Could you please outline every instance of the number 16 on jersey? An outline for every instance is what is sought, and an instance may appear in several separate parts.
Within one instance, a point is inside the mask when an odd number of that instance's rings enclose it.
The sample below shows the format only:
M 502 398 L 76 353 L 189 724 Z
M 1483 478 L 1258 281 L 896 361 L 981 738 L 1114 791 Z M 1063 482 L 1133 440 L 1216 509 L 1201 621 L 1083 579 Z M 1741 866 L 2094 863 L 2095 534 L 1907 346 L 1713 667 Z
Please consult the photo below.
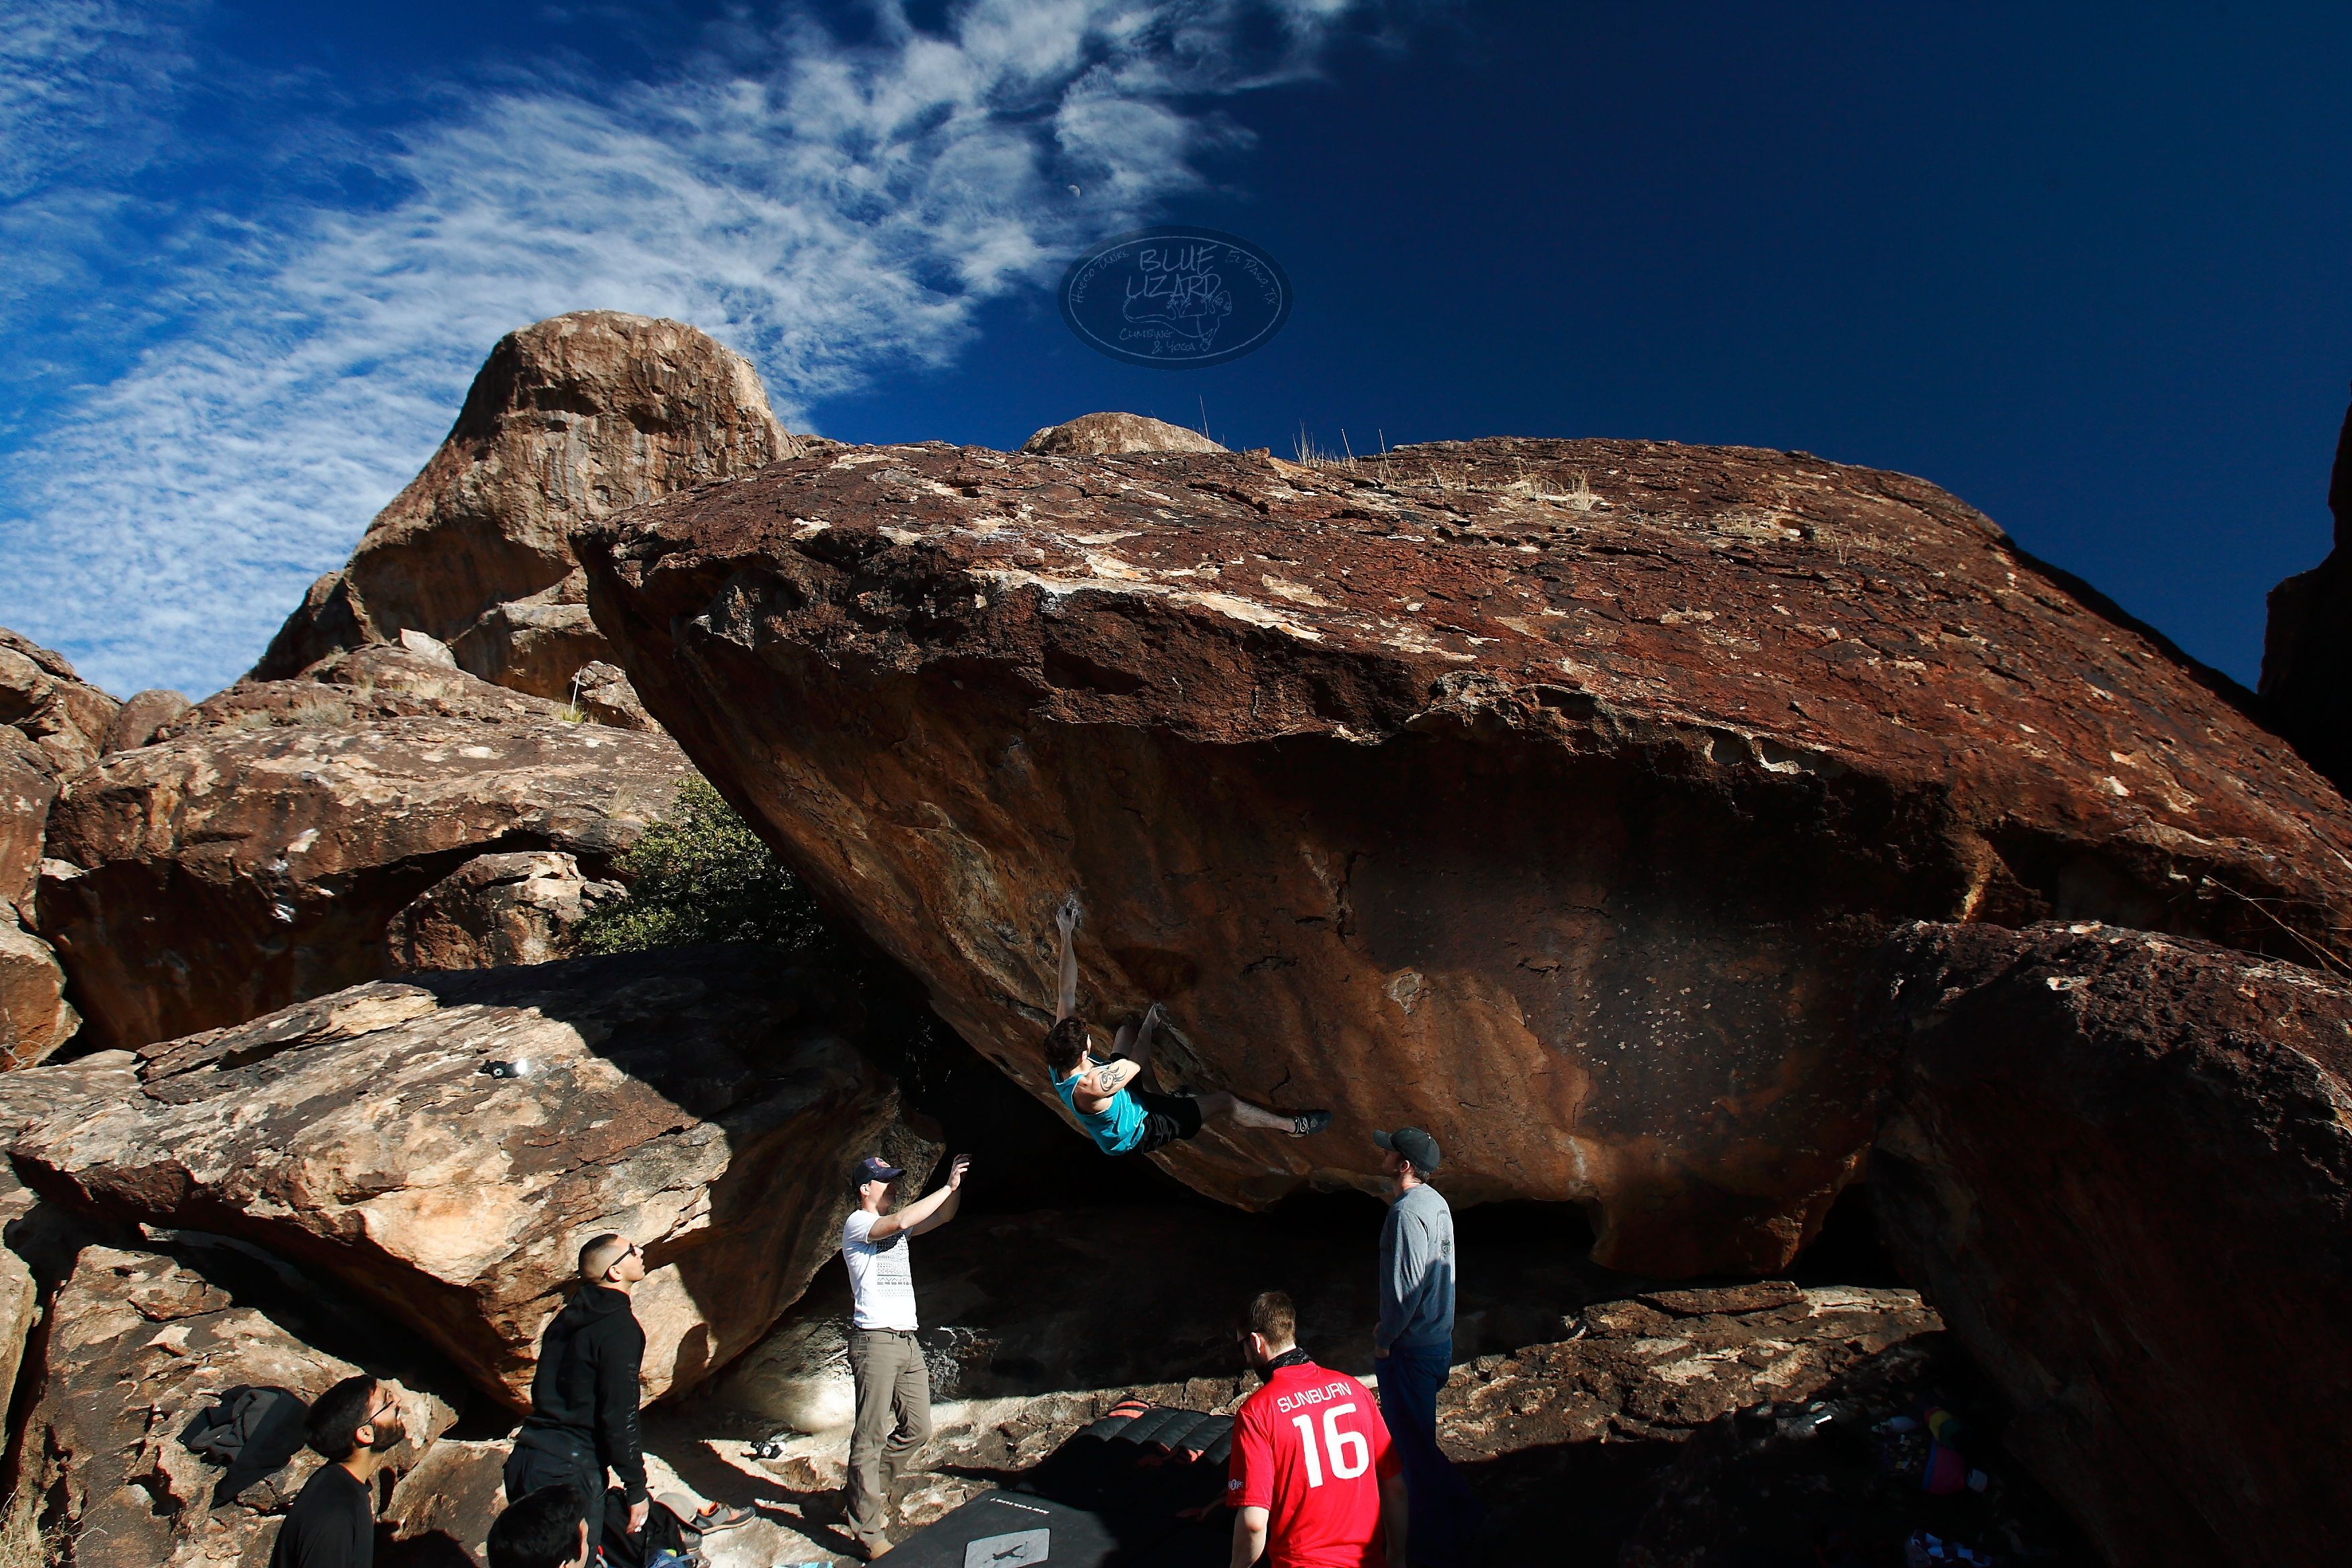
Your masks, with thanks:
M 1361 1432 L 1339 1427 L 1339 1418 L 1358 1409 L 1353 1401 L 1331 1406 L 1322 1412 L 1323 1450 L 1319 1452 L 1312 1415 L 1301 1413 L 1291 1419 L 1297 1431 L 1310 1489 L 1325 1484 L 1323 1456 L 1328 1451 L 1332 1476 L 1339 1479 L 1352 1479 L 1365 1473 L 1370 1463 L 1370 1443 Z

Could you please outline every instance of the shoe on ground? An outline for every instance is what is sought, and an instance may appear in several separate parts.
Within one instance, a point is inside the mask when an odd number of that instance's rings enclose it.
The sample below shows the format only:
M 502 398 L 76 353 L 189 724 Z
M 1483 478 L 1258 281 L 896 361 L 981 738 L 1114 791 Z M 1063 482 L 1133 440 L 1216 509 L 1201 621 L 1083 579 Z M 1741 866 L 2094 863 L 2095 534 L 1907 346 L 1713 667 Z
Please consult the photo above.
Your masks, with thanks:
M 686 1530 L 706 1534 L 740 1527 L 751 1521 L 757 1514 L 750 1508 L 714 1503 L 706 1511 L 698 1511 L 685 1518 L 683 1523 Z

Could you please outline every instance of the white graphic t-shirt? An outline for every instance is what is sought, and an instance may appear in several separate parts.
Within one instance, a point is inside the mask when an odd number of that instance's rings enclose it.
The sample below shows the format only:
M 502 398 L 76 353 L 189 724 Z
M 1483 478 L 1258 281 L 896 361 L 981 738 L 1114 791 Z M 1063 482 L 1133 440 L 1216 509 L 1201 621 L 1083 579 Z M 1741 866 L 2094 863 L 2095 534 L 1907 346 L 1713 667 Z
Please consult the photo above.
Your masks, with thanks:
M 919 1327 L 911 1275 L 908 1232 L 901 1230 L 877 1245 L 867 1238 L 877 1215 L 860 1210 L 853 1211 L 844 1223 L 842 1250 L 849 1270 L 855 1303 L 854 1327 L 914 1332 Z

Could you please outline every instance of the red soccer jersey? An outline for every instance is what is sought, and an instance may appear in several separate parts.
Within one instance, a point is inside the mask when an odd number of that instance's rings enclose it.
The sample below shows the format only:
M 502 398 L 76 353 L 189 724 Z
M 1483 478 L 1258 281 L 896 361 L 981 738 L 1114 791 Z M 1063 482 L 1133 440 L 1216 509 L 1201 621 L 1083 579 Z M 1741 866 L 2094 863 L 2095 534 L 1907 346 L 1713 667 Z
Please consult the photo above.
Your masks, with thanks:
M 1387 1568 L 1381 1538 L 1379 1479 L 1394 1477 L 1401 1467 L 1378 1406 L 1367 1388 L 1351 1377 L 1307 1363 L 1277 1369 L 1235 1417 L 1228 1495 L 1231 1506 L 1265 1508 L 1270 1513 L 1267 1561 L 1271 1568 Z

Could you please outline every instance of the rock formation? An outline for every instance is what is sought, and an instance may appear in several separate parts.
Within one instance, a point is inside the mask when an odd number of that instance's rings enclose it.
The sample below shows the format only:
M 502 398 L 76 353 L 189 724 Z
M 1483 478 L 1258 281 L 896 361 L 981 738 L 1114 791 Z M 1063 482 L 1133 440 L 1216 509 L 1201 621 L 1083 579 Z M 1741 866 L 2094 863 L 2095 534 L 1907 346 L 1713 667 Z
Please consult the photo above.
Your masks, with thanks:
M 1152 452 L 1223 452 L 1228 449 L 1204 435 L 1164 421 L 1127 413 L 1105 412 L 1086 415 L 1068 422 L 1037 430 L 1020 448 L 1024 453 L 1054 455 L 1106 455 Z
M 330 653 L 419 630 L 450 646 L 462 667 L 487 680 L 548 698 L 563 698 L 583 665 L 610 657 L 586 610 L 565 536 L 568 527 L 657 495 L 747 472 L 793 450 L 750 363 L 697 330 L 677 322 L 593 310 L 560 316 L 509 334 L 496 345 L 473 384 L 451 432 L 420 474 L 373 520 L 346 567 L 316 582 L 252 673 L 257 679 L 289 677 Z
M 150 1047 L 133 1058 L 106 1052 L 40 1071 L 15 1092 L 13 1160 L 37 1191 L 117 1220 L 227 1234 L 330 1276 L 421 1334 L 496 1396 L 520 1407 L 544 1323 L 562 1304 L 583 1242 L 613 1230 L 643 1243 L 650 1273 L 633 1301 L 648 1340 L 643 1383 L 648 1399 L 691 1384 L 764 1332 L 835 1249 L 854 1159 L 882 1146 L 921 1152 L 897 1122 L 896 1090 L 845 1037 L 855 1008 L 767 949 L 704 948 L 364 984 L 232 1028 Z M 48 1106 L 25 1100 L 36 1089 L 59 1096 Z
M 2333 548 L 2318 566 L 2281 582 L 2270 594 L 2260 691 L 2273 723 L 2318 770 L 2352 795 L 2352 409 L 2348 407 L 2335 458 L 2327 499 L 2334 520 Z
M 691 769 L 667 737 L 563 721 L 551 702 L 496 688 L 404 648 L 373 647 L 328 660 L 304 679 L 241 684 L 164 724 L 156 744 L 108 757 L 66 783 L 51 812 L 37 933 L 58 949 L 96 1045 L 131 1047 L 227 1025 L 392 972 L 385 934 L 399 913 L 478 856 L 553 852 L 575 858 L 575 870 L 595 881 L 672 800 Z M 446 907 L 455 886 L 433 894 Z
M 573 856 L 547 851 L 479 855 L 419 896 L 393 918 L 383 937 L 389 973 L 461 970 L 544 963 L 569 956 L 572 934 L 596 901 L 623 892 L 619 883 L 588 879 Z
M 1944 1325 L 1914 1291 L 1895 1289 L 1800 1289 L 1784 1281 L 1720 1289 L 1658 1292 L 1588 1308 L 1572 1322 L 1580 1337 L 1479 1358 L 1454 1374 L 1440 1395 L 1449 1453 L 1458 1463 L 1548 1445 L 1646 1437 L 1704 1426 L 1724 1415 L 1758 1405 L 1805 1402 L 1856 1363 Z
M 439 1537 L 454 1544 L 471 1563 L 487 1563 L 487 1535 L 507 1501 L 503 1489 L 503 1466 L 513 1447 L 510 1442 L 445 1437 L 432 1444 L 414 1467 L 401 1476 L 383 1511 L 395 1542 Z
M 82 1020 L 66 997 L 66 977 L 51 947 L 23 930 L 8 911 L 0 908 L 0 1071 L 41 1062 L 77 1033 Z
M 52 950 L 26 929 L 33 923 L 37 879 L 47 816 L 57 791 L 59 768 L 49 752 L 14 725 L 0 724 L 0 1069 L 27 1065 L 46 1058 L 77 1031 L 80 1018 L 65 998 L 66 979 Z
M 2317 972 L 2194 942 L 2079 922 L 2028 931 L 1917 926 L 1890 940 L 1874 989 L 1885 1003 L 1881 1026 L 1902 1054 L 1871 1183 L 1889 1248 L 2017 1407 L 2006 1440 L 2119 1564 L 2253 1564 L 2333 1561 L 2352 1524 L 2339 1445 L 2311 1435 L 2334 1429 L 2352 1397 L 2352 985 Z
M 0 725 L 0 918 L 9 914 L 30 921 L 47 818 L 55 797 L 59 770 L 47 752 L 15 727 Z
M 124 702 L 105 731 L 100 751 L 107 754 L 150 744 L 163 726 L 187 711 L 193 704 L 180 692 L 165 689 L 149 689 L 135 694 Z
M 40 746 L 61 772 L 69 772 L 95 761 L 120 704 L 106 693 L 79 680 L 69 663 L 61 656 L 0 627 L 0 725 L 12 726 Z
M 1304 1184 L 1371 1181 L 1371 1130 L 1412 1121 L 1437 1131 L 1455 1199 L 1570 1198 L 1594 1215 L 1602 1262 L 1657 1273 L 1772 1269 L 1793 1254 L 1864 1157 L 1884 1062 L 1853 1030 L 1853 984 L 1880 934 L 1904 919 L 2103 918 L 2265 948 L 2337 939 L 2352 902 L 2352 835 L 2334 791 L 2181 660 L 2016 550 L 1994 524 L 1927 483 L 1792 454 L 1612 441 L 1490 441 L 1412 447 L 1350 467 L 1213 454 L 1054 458 L 931 446 L 826 451 L 576 531 L 593 608 L 653 714 L 826 899 L 920 977 L 962 1035 L 1041 1097 L 1055 902 L 1079 889 L 1087 1007 L 1106 1024 L 1164 999 L 1174 1020 L 1161 1081 L 1339 1111 L 1332 1132 L 1308 1141 L 1216 1129 L 1157 1158 L 1198 1190 L 1255 1206 Z
M 265 1315 L 166 1256 L 93 1246 L 83 1248 L 48 1310 L 42 1395 L 27 1418 L 15 1510 L 37 1517 L 47 1561 L 74 1568 L 181 1568 L 266 1561 L 278 1521 L 320 1460 L 306 1449 L 276 1473 L 224 1500 L 215 1498 L 224 1472 L 185 1447 L 179 1438 L 194 1418 L 236 1385 L 283 1388 L 309 1401 L 360 1367 L 302 1344 Z M 407 1468 L 455 1418 L 446 1403 L 394 1384 L 407 1439 L 386 1458 L 394 1475 Z
M 39 1061 L 71 1037 L 79 1026 L 79 1016 L 65 998 L 66 979 L 49 946 L 29 932 L 35 922 L 35 894 L 47 821 L 61 778 L 96 760 L 117 713 L 116 700 L 79 680 L 66 658 L 0 627 L 0 1070 Z
M 29 1340 L 40 1316 L 39 1288 L 29 1265 L 15 1250 L 0 1245 L 0 1412 L 14 1410 L 13 1401 Z M 11 1173 L 0 1174 L 0 1227 L 17 1225 L 37 1204 L 33 1194 Z

